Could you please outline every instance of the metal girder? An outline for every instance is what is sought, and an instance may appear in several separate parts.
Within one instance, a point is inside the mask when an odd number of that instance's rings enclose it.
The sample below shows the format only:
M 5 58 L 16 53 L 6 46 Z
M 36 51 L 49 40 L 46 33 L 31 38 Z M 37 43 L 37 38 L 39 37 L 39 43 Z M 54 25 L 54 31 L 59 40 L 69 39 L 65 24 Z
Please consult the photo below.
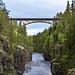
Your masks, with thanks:
M 53 20 L 51 21 L 55 20 L 58 21 L 56 20 L 60 20 L 60 18 L 9 18 L 10 22 L 11 20 L 24 21 L 30 20 L 28 21 L 37 20 L 46 20 L 48 21 Z
M 59 18 L 9 18 L 9 21 L 15 21 L 13 20 L 23 22 L 23 25 L 21 27 L 25 26 L 26 25 L 39 22 L 46 23 L 50 24 L 56 27 L 56 25 L 55 24 L 50 22 L 51 21 L 55 22 L 53 21 L 57 22 L 61 19 Z M 17 31 L 19 29 L 18 27 Z M 24 24 L 24 22 L 25 22 L 25 23 Z
M 25 24 L 26 25 L 34 23 L 38 23 L 39 22 L 51 24 L 55 26 L 57 26 L 55 24 L 50 22 L 44 21 L 34 21 L 26 23 L 22 26 L 22 28 Z

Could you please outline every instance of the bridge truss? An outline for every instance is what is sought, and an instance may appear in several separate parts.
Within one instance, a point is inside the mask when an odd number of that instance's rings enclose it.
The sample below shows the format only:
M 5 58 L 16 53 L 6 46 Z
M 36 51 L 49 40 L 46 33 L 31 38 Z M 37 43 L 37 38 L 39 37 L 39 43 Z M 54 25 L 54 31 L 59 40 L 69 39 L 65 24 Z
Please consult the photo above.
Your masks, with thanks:
M 57 22 L 58 23 L 60 19 L 61 18 L 9 18 L 9 21 L 17 21 L 17 24 L 19 24 L 19 22 L 23 25 L 20 27 L 26 26 L 24 25 L 28 25 L 34 23 L 42 22 L 43 23 L 47 23 L 56 27 L 55 23 Z

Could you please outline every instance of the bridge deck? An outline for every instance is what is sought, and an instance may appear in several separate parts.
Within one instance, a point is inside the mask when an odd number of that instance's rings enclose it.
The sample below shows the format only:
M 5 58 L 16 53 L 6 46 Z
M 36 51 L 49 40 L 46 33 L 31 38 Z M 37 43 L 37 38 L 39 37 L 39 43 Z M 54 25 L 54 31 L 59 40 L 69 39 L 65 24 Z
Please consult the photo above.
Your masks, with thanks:
M 26 20 L 24 21 L 31 20 L 31 21 L 34 20 L 48 20 L 46 21 L 51 20 L 60 20 L 60 18 L 9 18 L 9 20 L 19 20 L 17 21 Z

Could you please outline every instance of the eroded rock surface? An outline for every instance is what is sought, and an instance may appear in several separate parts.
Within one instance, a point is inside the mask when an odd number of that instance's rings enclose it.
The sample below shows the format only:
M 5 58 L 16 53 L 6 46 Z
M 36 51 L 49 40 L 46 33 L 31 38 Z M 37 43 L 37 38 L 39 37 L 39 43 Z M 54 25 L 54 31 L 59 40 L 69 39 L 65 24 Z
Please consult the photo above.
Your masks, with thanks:
M 5 52 L 4 51 L 0 49 L 0 73 L 6 75 L 8 74 L 8 75 L 13 75 L 14 74 L 14 67 L 13 66 L 12 60 L 11 57 Z M 8 73 L 9 73 L 9 74 Z
M 69 69 L 67 75 L 75 75 L 75 68 L 71 68 L 73 69 Z
M 46 49 L 43 54 L 43 56 L 46 61 L 50 61 L 51 57 L 50 55 L 50 51 L 47 50 L 49 49 Z
M 61 66 L 59 62 L 60 58 L 59 60 L 60 55 L 62 55 L 62 53 L 63 47 L 61 45 L 57 45 L 55 46 L 56 58 L 54 58 L 51 62 L 51 70 L 53 75 L 62 75 L 60 72 L 60 71 Z
M 51 70 L 53 75 L 61 75 L 60 72 L 60 63 L 57 63 L 59 62 L 55 59 L 54 58 L 51 62 Z
M 25 71 L 24 65 L 25 67 L 25 62 L 30 59 L 27 59 L 27 51 L 24 49 L 25 48 L 19 45 L 16 47 L 15 47 L 14 60 L 14 66 L 16 74 L 17 75 L 23 75 L 24 69 Z
M 8 39 L 9 38 L 5 38 L 2 36 L 0 36 L 0 75 L 2 74 L 3 75 L 23 75 L 23 73 L 25 69 L 25 62 L 29 62 L 32 58 L 32 53 L 30 48 L 28 47 L 25 49 L 23 46 L 19 45 L 15 45 L 17 46 L 13 45 L 14 46 L 13 50 L 14 48 L 14 53 L 12 54 L 10 54 L 10 45 Z

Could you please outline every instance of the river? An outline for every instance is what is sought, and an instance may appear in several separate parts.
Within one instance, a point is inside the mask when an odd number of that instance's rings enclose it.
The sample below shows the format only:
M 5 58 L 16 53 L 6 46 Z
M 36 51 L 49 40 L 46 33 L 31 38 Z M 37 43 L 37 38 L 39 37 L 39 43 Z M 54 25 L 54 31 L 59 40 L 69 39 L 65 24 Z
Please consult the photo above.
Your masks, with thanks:
M 32 61 L 31 61 L 27 63 L 26 63 L 25 67 L 25 71 L 23 75 L 52 75 L 51 72 L 50 65 L 51 65 L 49 61 L 45 61 L 42 54 L 37 53 L 33 53 L 32 57 Z

